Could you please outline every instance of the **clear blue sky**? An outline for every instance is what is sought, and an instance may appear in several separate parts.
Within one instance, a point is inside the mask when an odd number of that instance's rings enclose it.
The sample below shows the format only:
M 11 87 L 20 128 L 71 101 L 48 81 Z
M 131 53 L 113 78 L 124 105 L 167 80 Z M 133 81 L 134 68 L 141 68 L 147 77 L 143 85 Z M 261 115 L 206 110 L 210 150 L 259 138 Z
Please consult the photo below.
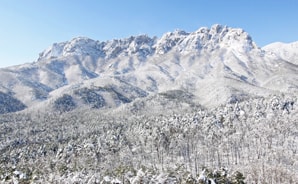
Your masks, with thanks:
M 260 47 L 275 41 L 288 42 L 298 41 L 298 0 L 0 0 L 0 67 L 2 67 L 24 63 L 31 62 L 38 58 L 38 54 L 55 42 L 60 42 L 69 40 L 74 37 L 81 36 L 85 36 L 97 40 L 104 41 L 115 38 L 123 38 L 133 35 L 146 34 L 160 37 L 163 33 L 177 29 L 181 29 L 190 32 L 194 31 L 203 26 L 210 26 L 217 23 L 234 27 L 238 27 L 242 28 L 248 32 Z

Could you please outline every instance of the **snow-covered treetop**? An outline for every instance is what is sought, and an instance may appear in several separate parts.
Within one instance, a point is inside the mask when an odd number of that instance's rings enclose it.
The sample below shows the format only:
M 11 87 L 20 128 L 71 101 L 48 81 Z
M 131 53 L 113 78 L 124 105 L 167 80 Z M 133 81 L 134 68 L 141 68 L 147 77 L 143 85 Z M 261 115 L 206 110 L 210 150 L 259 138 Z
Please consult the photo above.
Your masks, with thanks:
M 165 33 L 162 37 L 158 39 L 155 37 L 151 38 L 146 35 L 132 36 L 128 38 L 120 39 L 115 39 L 103 42 L 97 41 L 84 37 L 78 37 L 66 42 L 59 43 L 55 43 L 40 54 L 39 60 L 62 57 L 66 57 L 72 55 L 86 55 L 99 56 L 105 58 L 112 58 L 121 55 L 135 55 L 144 57 L 155 54 L 164 54 L 172 50 L 180 52 L 196 52 L 205 49 L 211 51 L 220 47 L 231 48 L 236 48 L 241 51 L 246 52 L 257 47 L 250 36 L 242 29 L 238 29 L 216 24 L 210 28 L 204 27 L 200 28 L 196 31 L 189 33 L 179 30 L 172 32 Z

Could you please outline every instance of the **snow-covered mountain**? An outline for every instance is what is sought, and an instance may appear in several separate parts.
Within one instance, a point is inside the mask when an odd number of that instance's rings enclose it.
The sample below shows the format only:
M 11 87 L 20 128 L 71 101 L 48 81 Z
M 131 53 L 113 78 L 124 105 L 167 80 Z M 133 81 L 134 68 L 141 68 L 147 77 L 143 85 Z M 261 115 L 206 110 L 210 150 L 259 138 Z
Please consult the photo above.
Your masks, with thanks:
M 292 63 L 296 65 L 298 65 L 298 40 L 297 42 L 289 43 L 288 44 L 279 42 L 273 43 L 266 46 L 262 48 L 262 49 L 271 54 L 281 58 L 282 59 Z
M 253 41 L 250 35 L 243 30 L 220 25 L 215 25 L 210 28 L 204 27 L 190 33 L 180 30 L 166 33 L 160 38 L 144 35 L 132 36 L 128 38 L 118 39 L 102 42 L 83 37 L 79 37 L 63 43 L 55 43 L 40 54 L 37 62 L 0 69 L 0 91 L 10 97 L 20 101 L 22 109 L 26 106 L 30 108 L 52 107 L 67 110 L 84 106 L 95 108 L 113 108 L 133 101 L 139 98 L 144 98 L 176 91 L 193 95 L 193 102 L 207 106 L 212 106 L 228 102 L 232 103 L 253 96 L 262 96 L 274 93 L 288 93 L 297 94 L 298 88 L 297 42 L 288 45 L 280 44 L 273 44 L 260 49 Z

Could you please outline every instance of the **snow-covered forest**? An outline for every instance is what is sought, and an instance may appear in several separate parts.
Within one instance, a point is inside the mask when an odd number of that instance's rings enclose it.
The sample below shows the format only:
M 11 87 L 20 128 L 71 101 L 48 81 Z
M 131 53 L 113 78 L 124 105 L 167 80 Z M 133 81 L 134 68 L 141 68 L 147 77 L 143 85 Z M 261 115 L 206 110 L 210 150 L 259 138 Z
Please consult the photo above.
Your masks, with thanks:
M 296 184 L 298 180 L 298 106 L 298 74 L 298 42 L 288 43 L 272 43 L 260 49 L 248 33 L 242 29 L 215 24 L 211 28 L 203 27 L 193 32 L 176 31 L 163 34 L 160 38 L 143 35 L 131 36 L 126 38 L 101 41 L 83 37 L 79 37 L 60 43 L 55 43 L 39 54 L 39 58 L 34 62 L 0 69 L 0 183 L 101 183 L 105 184 L 127 183 L 170 184 L 174 183 L 203 184 L 228 184 L 259 183 L 278 184 L 283 183 Z
M 136 113 L 135 111 L 121 110 L 107 113 L 102 110 L 85 110 L 79 109 L 66 113 L 53 112 L 43 113 L 28 113 L 24 112 L 4 115 L 0 115 L 0 183 L 7 183 L 167 183 L 297 183 L 298 157 L 298 115 L 297 98 L 290 96 L 283 95 L 266 98 L 253 98 L 238 102 L 229 103 L 212 109 L 206 109 L 199 107 L 177 109 L 175 112 L 169 109 L 159 113 L 155 112 Z

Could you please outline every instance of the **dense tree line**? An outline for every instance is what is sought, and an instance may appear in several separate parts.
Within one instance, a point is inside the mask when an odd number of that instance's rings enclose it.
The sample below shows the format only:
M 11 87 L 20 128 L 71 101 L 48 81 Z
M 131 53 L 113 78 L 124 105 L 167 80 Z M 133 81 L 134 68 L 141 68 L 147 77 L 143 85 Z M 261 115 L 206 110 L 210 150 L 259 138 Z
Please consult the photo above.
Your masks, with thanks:
M 294 183 L 298 181 L 296 174 L 298 166 L 298 159 L 297 118 L 298 114 L 297 99 L 283 96 L 273 96 L 269 98 L 248 99 L 242 102 L 231 103 L 212 109 L 207 109 L 195 107 L 191 109 L 181 109 L 181 113 L 163 112 L 158 114 L 150 112 L 139 114 L 126 111 L 117 111 L 108 113 L 103 110 L 76 110 L 66 113 L 23 113 L 3 115 L 0 118 L 0 182 L 9 183 L 13 181 L 41 183 L 69 182 L 74 183 L 158 183 L 262 183 Z

